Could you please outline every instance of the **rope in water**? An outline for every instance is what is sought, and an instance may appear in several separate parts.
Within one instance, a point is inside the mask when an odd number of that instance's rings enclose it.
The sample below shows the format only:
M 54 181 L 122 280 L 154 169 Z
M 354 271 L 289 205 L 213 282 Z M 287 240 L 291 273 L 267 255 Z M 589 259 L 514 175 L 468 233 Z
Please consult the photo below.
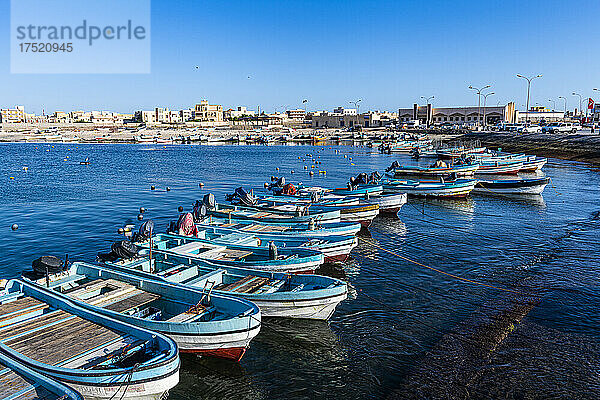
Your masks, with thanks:
M 393 251 L 385 249 L 385 248 L 374 243 L 369 240 L 362 238 L 362 241 L 372 246 L 406 261 L 425 268 L 433 271 L 453 278 L 461 281 L 478 285 L 490 288 L 501 291 L 509 292 L 515 294 L 528 296 L 528 294 L 520 291 L 504 288 L 469 279 L 423 264 L 410 258 L 404 256 Z

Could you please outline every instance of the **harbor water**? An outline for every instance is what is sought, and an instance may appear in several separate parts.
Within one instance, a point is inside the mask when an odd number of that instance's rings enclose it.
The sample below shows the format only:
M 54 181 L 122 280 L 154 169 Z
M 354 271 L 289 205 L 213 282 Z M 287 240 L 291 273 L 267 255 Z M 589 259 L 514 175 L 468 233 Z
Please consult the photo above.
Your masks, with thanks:
M 600 308 L 599 260 L 600 240 L 600 173 L 589 165 L 552 159 L 543 171 L 552 180 L 541 197 L 474 196 L 461 200 L 410 199 L 395 218 L 378 216 L 346 264 L 321 271 L 350 282 L 350 297 L 338 307 L 330 322 L 279 319 L 267 320 L 240 364 L 183 354 L 180 384 L 170 392 L 170 399 L 233 399 L 492 398 L 600 398 Z M 363 146 L 239 146 L 0 143 L 0 226 L 4 231 L 0 238 L 0 278 L 16 278 L 40 255 L 69 256 L 70 260 L 93 261 L 98 252 L 107 250 L 112 242 L 121 239 L 116 230 L 126 224 L 138 224 L 139 207 L 145 207 L 144 219 L 154 219 L 160 232 L 176 217 L 179 205 L 189 210 L 193 202 L 211 191 L 219 202 L 238 186 L 261 188 L 274 175 L 313 186 L 344 186 L 351 175 L 385 169 L 392 161 L 410 162 L 407 155 L 387 155 Z M 90 165 L 79 164 L 88 157 Z

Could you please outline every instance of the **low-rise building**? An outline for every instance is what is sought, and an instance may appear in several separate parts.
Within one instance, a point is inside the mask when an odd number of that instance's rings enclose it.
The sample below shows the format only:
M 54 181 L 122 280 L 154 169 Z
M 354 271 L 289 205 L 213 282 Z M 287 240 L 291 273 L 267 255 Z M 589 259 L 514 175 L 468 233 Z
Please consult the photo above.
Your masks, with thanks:
M 303 109 L 296 109 L 292 110 L 286 110 L 287 118 L 291 120 L 295 120 L 300 121 L 304 120 L 306 116 L 306 111 Z
M 26 118 L 24 108 L 24 106 L 17 106 L 13 109 L 0 109 L 0 123 L 16 123 L 25 122 Z
M 229 120 L 246 117 L 252 116 L 256 115 L 256 112 L 252 110 L 248 110 L 247 107 L 243 106 L 239 106 L 235 109 L 229 109 L 224 112 L 224 118 L 225 120 Z
M 511 102 L 504 106 L 468 107 L 443 107 L 421 106 L 414 104 L 412 108 L 398 110 L 398 123 L 400 124 L 415 120 L 419 120 L 421 124 L 439 125 L 447 123 L 455 125 L 460 125 L 483 124 L 490 125 L 500 122 L 507 122 L 512 123 L 516 122 L 516 114 L 514 102 Z
M 357 109 L 351 108 L 338 107 L 333 110 L 333 113 L 347 115 L 357 115 Z
M 222 105 L 209 105 L 208 100 L 201 100 L 200 104 L 196 104 L 193 115 L 193 120 L 203 122 L 223 122 L 223 109 Z
M 396 120 L 396 116 L 394 113 L 375 111 L 369 111 L 361 114 L 336 112 L 341 110 L 338 108 L 331 113 L 325 112 L 312 113 L 312 117 L 311 126 L 314 128 L 353 128 L 359 126 L 363 128 L 369 128 L 382 127 L 390 125 Z

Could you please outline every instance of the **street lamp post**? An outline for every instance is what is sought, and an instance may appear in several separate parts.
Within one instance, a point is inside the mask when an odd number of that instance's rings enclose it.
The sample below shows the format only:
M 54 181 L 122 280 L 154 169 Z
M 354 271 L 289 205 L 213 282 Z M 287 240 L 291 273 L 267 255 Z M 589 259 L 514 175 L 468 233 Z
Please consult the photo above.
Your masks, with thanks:
M 579 114 L 582 115 L 582 95 L 578 93 L 574 92 L 571 94 L 574 96 L 578 96 L 579 98 Z
M 556 101 L 552 99 L 549 99 L 548 102 L 552 102 L 553 104 L 553 109 L 551 110 L 555 111 L 556 105 Z
M 469 86 L 469 89 L 475 90 L 478 96 L 478 107 L 477 120 L 477 124 L 479 127 L 480 119 L 480 114 L 481 100 L 480 102 L 482 92 L 483 90 L 491 87 L 491 85 L 487 85 L 481 88 L 477 88 L 472 86 Z
M 542 77 L 542 73 L 536 76 L 530 77 L 526 77 L 520 74 L 515 75 L 519 78 L 522 78 L 528 81 L 527 89 L 527 93 L 526 114 L 526 123 L 530 122 L 529 121 L 528 115 L 529 109 L 530 89 L 531 83 L 534 79 Z
M 360 124 L 360 113 L 359 111 L 360 103 L 362 100 L 363 99 L 359 99 L 356 101 L 350 101 L 349 103 L 354 105 L 357 111 L 357 124 Z
M 429 127 L 429 114 L 427 108 L 427 107 L 429 104 L 430 100 L 435 98 L 433 95 L 428 97 L 422 96 L 420 97 L 426 101 L 426 123 L 428 129 Z
M 305 114 L 307 110 L 307 105 L 308 101 L 307 99 L 303 99 L 302 103 L 304 104 Z
M 486 105 L 487 97 L 495 94 L 495 92 L 491 92 L 484 95 L 484 99 L 483 116 L 483 126 L 485 130 L 485 128 L 487 124 L 486 117 Z
M 566 97 L 562 96 L 557 97 L 560 99 L 561 97 L 564 101 L 564 105 L 565 104 L 564 108 L 563 121 L 566 120 L 567 105 L 567 101 Z

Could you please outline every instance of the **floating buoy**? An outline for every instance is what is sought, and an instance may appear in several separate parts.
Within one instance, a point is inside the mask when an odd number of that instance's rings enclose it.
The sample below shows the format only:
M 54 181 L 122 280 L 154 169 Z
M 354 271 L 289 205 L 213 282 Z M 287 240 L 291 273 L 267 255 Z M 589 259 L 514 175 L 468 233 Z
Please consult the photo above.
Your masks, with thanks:
M 276 167 L 276 170 L 279 171 L 279 167 Z
M 291 174 L 295 174 L 293 173 L 296 171 L 292 170 L 290 172 Z
M 118 228 L 117 233 L 121 235 L 124 234 L 124 228 L 120 227 L 122 228 Z
M 28 167 L 26 166 L 25 166 L 21 169 L 23 169 L 23 171 L 27 172 L 28 171 Z
M 269 187 L 269 183 L 265 182 L 264 184 L 264 188 L 268 188 Z
M 352 157 L 350 157 L 349 159 L 351 162 L 352 158 Z
M 13 224 L 11 227 L 12 230 L 15 231 L 19 228 L 18 224 Z
M 184 209 L 183 206 L 179 206 L 178 208 L 178 212 L 183 212 Z
M 314 174 L 313 170 L 312 172 L 311 170 L 309 173 L 310 176 L 313 176 Z
M 347 158 L 347 155 L 344 155 L 344 158 Z
M 14 180 L 15 178 L 11 176 L 10 179 L 10 180 Z
M 167 186 L 166 189 L 167 193 L 168 192 L 172 189 L 171 188 Z
M 151 190 L 155 190 L 155 186 L 153 185 L 149 188 L 151 188 Z
M 304 168 L 305 170 L 309 168 L 305 165 Z
M 314 169 L 315 167 L 315 165 L 311 165 L 311 168 Z
M 353 166 L 355 166 L 355 164 L 353 163 L 350 164 Z
M 204 183 L 200 182 L 199 185 L 199 187 L 203 187 L 204 185 Z
M 145 213 L 146 209 L 144 207 L 140 207 L 139 211 L 141 214 Z
M 138 214 L 137 219 L 141 221 L 144 217 L 143 214 Z

